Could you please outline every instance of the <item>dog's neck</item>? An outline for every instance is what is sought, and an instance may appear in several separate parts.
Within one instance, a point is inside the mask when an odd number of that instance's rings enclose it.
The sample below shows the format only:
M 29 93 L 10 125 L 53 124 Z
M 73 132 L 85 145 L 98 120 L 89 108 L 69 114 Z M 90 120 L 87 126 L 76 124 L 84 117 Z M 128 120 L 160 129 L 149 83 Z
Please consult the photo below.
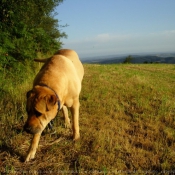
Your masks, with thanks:
M 59 97 L 55 91 L 55 90 L 52 89 L 52 88 L 45 84 L 42 83 L 37 85 L 41 86 L 46 87 L 54 92 L 58 100 L 58 110 L 62 109 L 61 108 L 61 103 Z

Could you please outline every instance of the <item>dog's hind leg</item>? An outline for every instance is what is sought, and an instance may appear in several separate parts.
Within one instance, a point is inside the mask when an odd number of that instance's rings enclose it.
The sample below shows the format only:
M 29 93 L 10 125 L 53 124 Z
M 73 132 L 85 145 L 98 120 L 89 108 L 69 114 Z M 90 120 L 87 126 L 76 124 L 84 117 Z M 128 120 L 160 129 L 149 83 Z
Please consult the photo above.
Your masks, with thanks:
M 68 114 L 68 110 L 66 106 L 64 105 L 63 104 L 62 110 L 65 120 L 65 128 L 71 128 L 70 121 Z
M 41 133 L 38 133 L 33 135 L 33 140 L 32 138 L 31 144 L 29 149 L 28 154 L 25 160 L 25 162 L 27 162 L 35 157 L 36 149 L 37 151 L 39 141 L 40 139 Z
M 79 127 L 79 108 L 80 104 L 79 103 L 79 99 L 77 98 L 78 99 L 74 99 L 73 106 L 71 107 L 72 119 L 72 123 L 73 135 L 73 139 L 74 141 L 79 139 L 80 138 Z

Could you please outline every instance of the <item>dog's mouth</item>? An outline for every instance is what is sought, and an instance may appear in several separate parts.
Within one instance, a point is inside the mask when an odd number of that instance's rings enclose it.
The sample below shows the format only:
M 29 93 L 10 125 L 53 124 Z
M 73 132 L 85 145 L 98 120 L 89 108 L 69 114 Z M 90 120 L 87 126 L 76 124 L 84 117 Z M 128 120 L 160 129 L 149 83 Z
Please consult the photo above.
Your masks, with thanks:
M 43 128 L 44 128 L 42 123 L 41 120 L 38 119 L 38 122 L 33 124 L 34 123 L 30 123 L 29 121 L 26 122 L 23 128 L 23 131 L 25 131 L 30 134 L 35 134 L 41 132 L 42 132 Z
M 41 128 L 38 126 L 39 127 L 35 127 L 25 124 L 23 130 L 29 134 L 35 134 L 41 132 Z

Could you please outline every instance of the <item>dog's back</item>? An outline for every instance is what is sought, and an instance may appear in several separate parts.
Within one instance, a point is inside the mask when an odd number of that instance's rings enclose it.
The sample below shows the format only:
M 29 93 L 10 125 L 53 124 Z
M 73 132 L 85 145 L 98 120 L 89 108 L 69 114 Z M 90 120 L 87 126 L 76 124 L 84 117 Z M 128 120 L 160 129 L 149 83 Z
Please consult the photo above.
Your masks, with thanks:
M 84 74 L 84 69 L 82 63 L 81 63 L 77 54 L 75 51 L 68 49 L 62 49 L 58 51 L 54 54 L 54 56 L 59 55 L 61 55 L 70 60 L 71 60 L 74 65 L 77 72 L 78 76 L 80 80 L 81 81 L 82 81 Z M 34 61 L 38 62 L 42 62 L 44 63 L 48 61 L 48 60 L 52 58 L 51 56 L 50 58 L 42 59 L 34 59 Z
M 78 56 L 76 52 L 72 50 L 66 49 L 62 49 L 60 50 L 54 54 L 57 55 L 62 55 L 71 60 L 73 63 L 75 67 L 79 77 L 81 81 L 82 81 L 84 74 L 84 69 L 81 62 L 80 61 Z

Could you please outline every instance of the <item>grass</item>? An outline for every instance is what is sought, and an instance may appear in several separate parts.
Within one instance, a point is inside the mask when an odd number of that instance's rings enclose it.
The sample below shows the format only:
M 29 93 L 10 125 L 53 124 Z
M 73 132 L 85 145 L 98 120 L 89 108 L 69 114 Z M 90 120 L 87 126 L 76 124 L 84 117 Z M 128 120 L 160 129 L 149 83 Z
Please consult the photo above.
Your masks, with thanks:
M 1 84 L 0 95 L 1 99 L 0 103 L 1 107 L 0 112 L 1 116 L 0 125 L 0 172 L 6 173 L 33 174 L 93 174 L 124 174 L 128 173 L 143 174 L 168 174 L 175 173 L 175 87 L 175 65 L 157 64 L 132 64 L 96 65 L 84 64 L 85 72 L 80 100 L 81 105 L 80 112 L 80 129 L 81 139 L 74 144 L 71 139 L 71 132 L 64 128 L 64 120 L 60 111 L 55 121 L 55 128 L 57 133 L 52 135 L 47 132 L 41 137 L 40 145 L 36 154 L 36 158 L 28 163 L 23 163 L 23 159 L 26 154 L 30 142 L 31 136 L 21 131 L 27 116 L 25 110 L 25 93 L 31 88 L 33 79 L 36 73 L 28 69 L 25 73 L 25 79 L 21 80 L 16 75 L 12 76 L 5 73 L 1 74 L 0 86 Z M 53 143 L 59 137 L 63 138 L 59 143 Z M 35 62 L 36 66 L 35 71 L 39 68 Z

